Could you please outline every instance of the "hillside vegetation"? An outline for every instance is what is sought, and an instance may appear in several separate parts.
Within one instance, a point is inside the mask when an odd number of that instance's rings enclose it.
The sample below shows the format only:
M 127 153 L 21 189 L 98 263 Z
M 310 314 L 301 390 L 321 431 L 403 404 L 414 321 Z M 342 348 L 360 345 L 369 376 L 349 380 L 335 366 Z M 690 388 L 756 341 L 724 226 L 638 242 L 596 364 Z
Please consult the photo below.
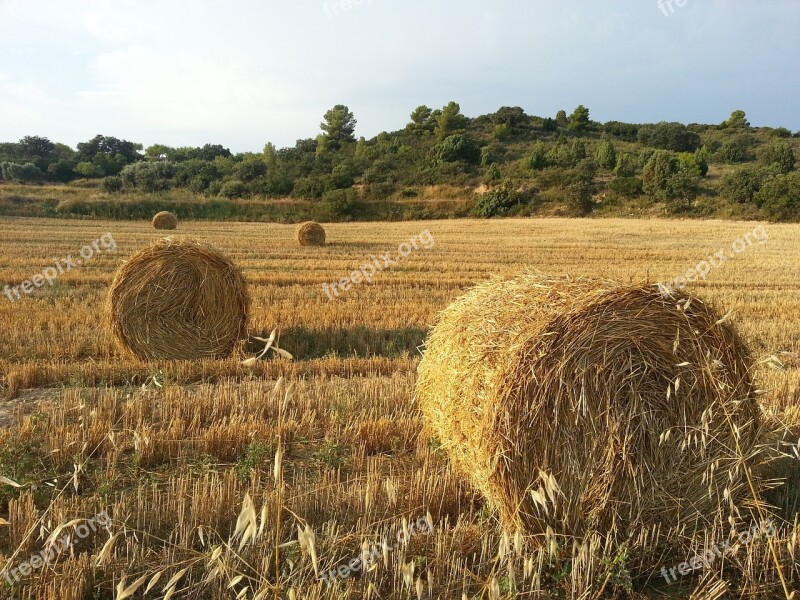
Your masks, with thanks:
M 157 143 L 144 149 L 142 144 L 100 135 L 74 148 L 31 135 L 16 143 L 0 143 L 0 214 L 27 216 L 87 216 L 118 219 L 146 218 L 166 206 L 183 218 L 294 221 L 311 218 L 332 221 L 514 216 L 659 215 L 761 219 L 779 221 L 800 221 L 800 173 L 795 169 L 800 137 L 784 128 L 752 127 L 740 109 L 718 125 L 668 123 L 642 124 L 591 121 L 589 110 L 580 105 L 569 116 L 562 110 L 554 118 L 530 116 L 520 107 L 503 107 L 494 113 L 473 118 L 465 116 L 455 101 L 440 109 L 418 106 L 403 130 L 382 133 L 370 140 L 355 137 L 356 120 L 349 108 L 340 104 L 325 113 L 320 135 L 281 149 L 268 142 L 261 152 L 234 153 L 220 145 L 175 148 Z

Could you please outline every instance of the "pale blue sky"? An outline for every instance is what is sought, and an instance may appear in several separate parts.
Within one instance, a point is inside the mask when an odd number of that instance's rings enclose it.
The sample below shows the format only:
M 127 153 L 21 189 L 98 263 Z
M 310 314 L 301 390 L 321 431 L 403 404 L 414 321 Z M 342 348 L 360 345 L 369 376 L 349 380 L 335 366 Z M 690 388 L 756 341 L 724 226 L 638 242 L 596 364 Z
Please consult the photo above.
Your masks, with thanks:
M 236 151 L 259 151 L 268 140 L 282 147 L 318 133 L 322 114 L 337 102 L 349 105 L 358 120 L 357 135 L 369 136 L 404 126 L 411 111 L 422 103 L 436 108 L 456 99 L 469 117 L 491 112 L 503 105 L 520 105 L 530 114 L 549 116 L 585 103 L 595 120 L 721 122 L 735 109 L 745 109 L 752 124 L 800 128 L 800 0 L 672 0 L 659 7 L 658 0 L 318 0 L 197 0 L 190 2 L 147 0 L 0 0 L 0 141 L 12 141 L 31 133 L 73 145 L 101 133 L 149 144 L 190 145 L 221 143 Z

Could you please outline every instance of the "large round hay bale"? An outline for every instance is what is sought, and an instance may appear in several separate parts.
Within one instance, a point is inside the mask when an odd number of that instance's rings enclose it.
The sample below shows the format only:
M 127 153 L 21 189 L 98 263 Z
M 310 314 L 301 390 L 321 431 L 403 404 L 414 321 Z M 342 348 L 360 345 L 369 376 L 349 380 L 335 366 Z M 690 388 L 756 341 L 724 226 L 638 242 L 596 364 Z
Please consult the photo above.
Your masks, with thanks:
M 168 211 L 162 211 L 153 216 L 152 223 L 153 227 L 158 230 L 172 230 L 176 229 L 178 222 L 176 215 Z
M 474 288 L 441 313 L 429 337 L 420 367 L 416 395 L 433 434 L 437 436 L 455 465 L 494 506 L 505 529 L 537 534 L 552 529 L 570 536 L 595 531 L 617 538 L 651 525 L 663 533 L 674 526 L 699 527 L 726 512 L 718 509 L 743 499 L 746 488 L 741 457 L 749 455 L 758 434 L 760 415 L 749 373 L 749 353 L 734 330 L 702 301 L 682 295 L 663 296 L 655 286 L 621 287 L 612 282 L 550 277 L 526 273 L 507 280 L 495 279 Z
M 108 297 L 107 314 L 111 330 L 121 346 L 137 357 L 144 359 L 183 359 L 220 358 L 230 355 L 238 342 L 246 334 L 246 319 L 249 299 L 242 275 L 232 262 L 210 245 L 194 240 L 173 240 L 168 238 L 160 240 L 136 253 L 116 272 Z
M 296 230 L 296 239 L 301 246 L 321 246 L 325 244 L 326 240 L 326 233 L 324 228 L 318 223 L 311 221 L 299 224 Z

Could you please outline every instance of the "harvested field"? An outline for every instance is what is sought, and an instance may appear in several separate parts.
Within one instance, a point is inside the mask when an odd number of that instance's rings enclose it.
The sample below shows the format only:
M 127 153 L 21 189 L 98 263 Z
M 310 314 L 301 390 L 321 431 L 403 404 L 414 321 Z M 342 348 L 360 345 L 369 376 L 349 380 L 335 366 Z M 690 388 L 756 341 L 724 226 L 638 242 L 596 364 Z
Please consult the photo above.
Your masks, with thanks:
M 331 598 L 523 598 L 570 597 L 779 598 L 800 587 L 799 460 L 795 455 L 800 427 L 800 277 L 800 225 L 764 225 L 770 239 L 734 252 L 731 246 L 758 225 L 740 222 L 585 220 L 565 219 L 326 224 L 328 244 L 313 248 L 297 246 L 292 224 L 182 222 L 173 237 L 208 241 L 241 269 L 250 293 L 248 332 L 264 339 L 277 327 L 279 346 L 295 356 L 293 362 L 270 353 L 253 367 L 240 364 L 263 349 L 263 342 L 251 341 L 246 354 L 220 360 L 148 361 L 124 356 L 101 323 L 105 298 L 117 267 L 137 250 L 162 237 L 149 222 L 75 221 L 7 218 L 0 221 L 0 284 L 14 287 L 110 231 L 117 249 L 98 253 L 29 293 L 0 297 L 0 474 L 21 487 L 0 483 L 0 562 L 8 573 L 69 534 L 69 544 L 48 566 L 0 579 L 0 598 L 51 599 L 116 598 L 141 581 L 133 597 L 209 598 Z M 709 528 L 689 537 L 678 522 L 657 536 L 643 529 L 609 555 L 600 536 L 504 535 L 495 511 L 453 466 L 413 402 L 420 348 L 437 314 L 474 284 L 530 266 L 541 271 L 634 283 L 672 280 L 723 248 L 730 257 L 687 290 L 733 313 L 725 317 L 738 329 L 757 362 L 753 375 L 767 427 L 777 432 L 766 439 L 790 456 L 767 471 L 791 480 L 768 493 L 777 525 L 774 538 L 765 535 L 668 584 L 661 573 L 730 538 L 730 524 L 709 516 Z M 394 261 L 331 299 L 322 288 L 387 255 Z M 436 245 L 398 257 L 398 245 L 429 229 Z M 759 512 L 751 505 L 734 520 L 737 533 L 750 527 Z M 81 537 L 81 526 L 105 510 L 110 523 Z M 346 567 L 347 578 L 330 573 L 367 551 L 368 569 Z M 429 518 L 433 531 L 411 526 Z

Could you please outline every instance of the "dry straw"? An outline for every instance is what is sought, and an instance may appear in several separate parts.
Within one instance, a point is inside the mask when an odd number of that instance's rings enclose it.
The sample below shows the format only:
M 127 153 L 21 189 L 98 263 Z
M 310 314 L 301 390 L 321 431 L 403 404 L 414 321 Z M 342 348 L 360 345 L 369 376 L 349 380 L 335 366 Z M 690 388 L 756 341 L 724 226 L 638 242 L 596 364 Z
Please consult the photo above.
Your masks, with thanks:
M 134 355 L 143 359 L 184 359 L 217 358 L 230 355 L 238 342 L 246 334 L 246 318 L 249 301 L 245 283 L 240 272 L 225 256 L 208 244 L 191 240 L 174 240 L 165 238 L 139 251 L 116 272 L 108 297 L 107 312 L 111 330 L 120 344 Z
M 750 378 L 748 351 L 734 330 L 702 301 L 682 295 L 664 297 L 654 286 L 620 287 L 616 283 L 525 273 L 509 280 L 495 279 L 478 286 L 444 310 L 429 338 L 419 370 L 417 397 L 427 420 L 455 464 L 496 508 L 504 528 L 538 535 L 551 527 L 559 533 L 579 535 L 598 530 L 620 540 L 642 526 L 700 528 L 743 499 L 748 489 L 743 467 L 755 445 L 760 416 Z
M 319 224 L 310 220 L 299 225 L 296 230 L 296 241 L 302 246 L 320 246 L 325 244 L 326 240 L 326 233 L 323 227 Z
M 176 215 L 168 211 L 162 211 L 153 216 L 152 222 L 153 228 L 160 230 L 172 230 L 176 229 L 178 222 Z

